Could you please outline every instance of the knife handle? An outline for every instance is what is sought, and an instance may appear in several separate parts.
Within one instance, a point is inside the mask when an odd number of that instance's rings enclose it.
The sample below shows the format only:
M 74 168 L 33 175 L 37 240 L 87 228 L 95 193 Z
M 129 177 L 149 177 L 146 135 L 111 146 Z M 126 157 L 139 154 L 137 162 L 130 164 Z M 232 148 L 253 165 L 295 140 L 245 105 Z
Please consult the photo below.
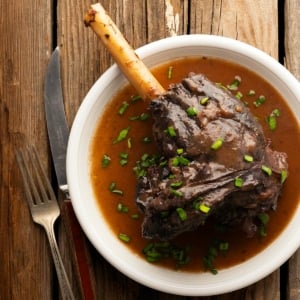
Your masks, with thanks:
M 81 284 L 82 292 L 85 300 L 96 300 L 92 282 L 92 277 L 91 270 L 89 264 L 90 262 L 87 241 L 85 236 L 80 226 L 74 213 L 73 208 L 71 202 L 67 200 L 62 202 L 62 214 L 66 222 L 68 235 L 69 235 L 75 250 L 76 266 L 78 268 L 79 278 Z

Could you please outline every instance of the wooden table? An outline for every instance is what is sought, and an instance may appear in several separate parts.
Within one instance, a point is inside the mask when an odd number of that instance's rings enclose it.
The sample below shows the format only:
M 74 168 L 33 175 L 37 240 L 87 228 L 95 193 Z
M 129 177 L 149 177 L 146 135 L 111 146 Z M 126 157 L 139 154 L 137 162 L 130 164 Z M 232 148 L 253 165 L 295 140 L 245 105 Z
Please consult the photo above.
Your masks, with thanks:
M 43 98 L 43 88 L 45 69 L 52 51 L 57 44 L 61 47 L 63 88 L 67 118 L 70 126 L 83 98 L 96 79 L 113 63 L 110 56 L 90 29 L 86 29 L 83 23 L 83 17 L 91 3 L 86 0 L 51 1 L 31 0 L 22 1 L 14 0 L 0 1 L 0 176 L 0 299 L 57 299 L 59 294 L 58 286 L 46 236 L 42 228 L 33 223 L 25 201 L 22 183 L 14 157 L 14 149 L 28 141 L 37 144 L 44 163 L 55 182 L 47 138 Z M 283 63 L 296 77 L 300 78 L 300 2 L 296 0 L 214 0 L 122 0 L 110 1 L 106 0 L 102 3 L 130 42 L 135 47 L 172 35 L 195 33 L 202 33 L 228 36 L 251 44 L 263 50 Z M 89 245 L 97 299 L 157 299 L 166 300 L 187 298 L 162 293 L 149 289 L 127 278 L 110 265 Z M 268 277 L 251 286 L 229 294 L 204 299 L 300 299 L 300 252 L 298 251 L 290 260 Z M 76 295 L 80 300 L 80 294 L 73 262 L 72 247 L 66 237 L 65 227 L 61 217 L 57 225 L 57 232 L 64 261 Z

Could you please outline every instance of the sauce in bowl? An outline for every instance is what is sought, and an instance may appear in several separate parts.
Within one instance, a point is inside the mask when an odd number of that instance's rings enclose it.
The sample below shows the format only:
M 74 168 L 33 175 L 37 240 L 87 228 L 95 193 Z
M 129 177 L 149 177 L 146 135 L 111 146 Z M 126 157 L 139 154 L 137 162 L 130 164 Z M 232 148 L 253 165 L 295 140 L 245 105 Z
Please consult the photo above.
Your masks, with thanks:
M 267 225 L 267 236 L 258 235 L 250 239 L 245 234 L 239 227 L 223 231 L 217 230 L 213 224 L 209 223 L 193 232 L 185 233 L 174 239 L 171 243 L 183 248 L 189 247 L 189 263 L 181 267 L 185 270 L 192 271 L 204 271 L 203 258 L 208 252 L 215 239 L 228 242 L 229 249 L 223 255 L 218 255 L 214 263 L 217 269 L 225 268 L 242 262 L 257 254 L 271 243 L 284 228 L 291 218 L 297 206 L 300 193 L 298 186 L 297 179 L 300 169 L 300 163 L 295 145 L 299 145 L 300 137 L 298 123 L 290 110 L 278 92 L 257 74 L 237 64 L 210 57 L 201 57 L 197 58 L 183 58 L 164 64 L 153 69 L 154 75 L 166 89 L 170 83 L 179 82 L 191 72 L 205 74 L 210 80 L 220 83 L 225 86 L 233 82 L 237 75 L 242 79 L 238 89 L 242 96 L 241 101 L 246 102 L 263 127 L 266 138 L 272 139 L 272 149 L 288 153 L 289 176 L 284 185 L 283 192 L 278 201 L 278 206 L 276 210 L 269 213 L 270 219 Z M 137 97 L 133 88 L 129 85 L 119 91 L 108 105 L 101 118 L 94 136 L 91 149 L 91 179 L 99 207 L 117 238 L 121 235 L 131 250 L 138 255 L 144 256 L 143 250 L 151 241 L 141 238 L 141 227 L 143 216 L 136 207 L 135 200 L 137 179 L 134 170 L 137 161 L 142 161 L 144 155 L 158 153 L 152 137 L 152 120 L 148 115 L 147 108 L 148 104 Z M 277 119 L 277 125 L 275 130 L 270 130 L 266 118 L 277 108 L 281 115 Z M 167 267 L 174 268 L 173 260 L 166 259 L 156 262 Z M 253 104 L 261 95 L 267 100 L 259 106 Z

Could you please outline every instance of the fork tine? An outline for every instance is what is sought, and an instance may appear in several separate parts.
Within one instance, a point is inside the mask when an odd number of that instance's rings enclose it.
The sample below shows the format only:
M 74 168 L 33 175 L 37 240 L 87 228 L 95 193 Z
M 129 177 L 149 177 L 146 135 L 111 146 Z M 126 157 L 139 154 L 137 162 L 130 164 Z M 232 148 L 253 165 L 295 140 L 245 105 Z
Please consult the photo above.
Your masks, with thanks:
M 39 186 L 39 188 L 43 195 L 43 198 L 44 202 L 49 201 L 56 200 L 56 198 L 53 189 L 42 165 L 40 158 L 34 145 L 31 146 L 31 147 L 33 151 L 30 152 L 31 160 L 37 175 L 37 179 Z
M 26 195 L 26 199 L 29 201 L 27 201 L 30 207 L 33 207 L 35 203 L 34 202 L 32 192 L 30 186 L 31 185 L 29 181 L 28 170 L 25 160 L 23 152 L 20 150 L 15 152 L 17 153 L 15 154 L 16 158 L 21 174 L 23 180 L 24 188 Z

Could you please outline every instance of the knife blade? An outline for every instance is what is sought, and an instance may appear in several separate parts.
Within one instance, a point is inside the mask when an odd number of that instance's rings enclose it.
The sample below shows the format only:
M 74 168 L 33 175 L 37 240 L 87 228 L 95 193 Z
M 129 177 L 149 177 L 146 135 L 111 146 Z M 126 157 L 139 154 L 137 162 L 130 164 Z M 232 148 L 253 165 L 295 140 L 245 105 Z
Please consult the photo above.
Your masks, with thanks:
M 46 70 L 44 93 L 45 110 L 48 135 L 52 157 L 57 179 L 58 185 L 60 189 L 64 194 L 65 198 L 62 205 L 62 215 L 67 224 L 69 234 L 75 250 L 76 264 L 80 278 L 82 294 L 83 294 L 85 300 L 90 300 L 95 299 L 92 281 L 91 271 L 89 265 L 90 260 L 88 254 L 86 238 L 77 220 L 72 207 L 69 195 L 66 174 L 66 154 L 69 134 L 69 130 L 66 119 L 64 107 L 60 69 L 60 54 L 59 47 L 57 47 L 52 54 Z

